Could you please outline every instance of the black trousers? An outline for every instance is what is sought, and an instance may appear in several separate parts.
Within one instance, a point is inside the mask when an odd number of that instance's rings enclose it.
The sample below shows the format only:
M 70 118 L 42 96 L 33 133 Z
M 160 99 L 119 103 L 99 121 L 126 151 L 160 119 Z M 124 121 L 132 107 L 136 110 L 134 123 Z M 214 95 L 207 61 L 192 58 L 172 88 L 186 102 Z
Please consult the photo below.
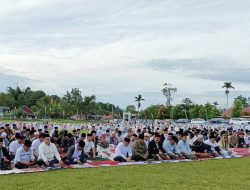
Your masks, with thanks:
M 8 161 L 7 162 L 2 160 L 0 163 L 0 170 L 11 170 L 11 163 L 12 162 Z
M 133 155 L 131 159 L 137 161 L 135 162 L 142 161 L 146 161 L 148 159 L 146 159 L 141 156 L 137 155 Z
M 59 162 L 55 157 L 54 160 L 49 161 L 49 165 L 46 165 L 44 161 L 41 159 L 37 161 L 37 165 L 40 166 L 45 166 L 54 167 L 54 164 L 58 164 Z
M 127 162 L 127 160 L 120 156 L 116 156 L 113 160 L 119 162 Z
M 19 162 L 18 161 L 15 165 L 16 168 L 19 169 L 25 169 L 30 167 L 26 165 Z M 29 166 L 33 166 L 37 164 L 35 163 L 32 164 L 32 165 Z

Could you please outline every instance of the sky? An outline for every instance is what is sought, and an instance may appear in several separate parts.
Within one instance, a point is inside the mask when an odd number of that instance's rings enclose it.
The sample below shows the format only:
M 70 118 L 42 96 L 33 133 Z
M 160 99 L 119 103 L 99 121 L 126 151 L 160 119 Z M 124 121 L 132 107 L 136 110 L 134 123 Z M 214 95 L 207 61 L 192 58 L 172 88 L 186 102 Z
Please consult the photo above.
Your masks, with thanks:
M 221 107 L 225 107 L 226 99 L 222 86 L 224 81 L 231 81 L 235 89 L 230 92 L 230 105 L 233 101 L 233 98 L 239 95 L 250 97 L 250 1 L 244 0 L 154 0 L 70 0 L 0 0 L 0 91 L 5 92 L 8 86 L 25 88 L 29 86 L 34 90 L 42 89 L 49 94 L 63 95 L 72 88 L 80 88 L 83 96 L 95 94 L 98 101 L 111 102 L 124 108 L 129 104 L 135 104 L 134 97 L 140 94 L 145 98 L 144 107 L 154 104 L 162 104 L 166 101 L 161 91 L 164 83 L 170 83 L 179 90 L 173 95 L 173 105 L 188 97 L 196 103 L 202 103 L 218 101 Z

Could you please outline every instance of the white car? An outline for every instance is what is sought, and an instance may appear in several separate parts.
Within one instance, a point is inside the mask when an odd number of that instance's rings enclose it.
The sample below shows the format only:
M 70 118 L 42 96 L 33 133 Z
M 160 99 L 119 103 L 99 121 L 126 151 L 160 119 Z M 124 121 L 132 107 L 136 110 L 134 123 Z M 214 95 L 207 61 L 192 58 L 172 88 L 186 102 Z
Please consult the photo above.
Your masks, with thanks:
M 244 118 L 231 118 L 229 124 L 240 125 L 245 125 L 250 124 L 250 121 Z
M 204 124 L 207 122 L 203 119 L 197 118 L 196 119 L 192 119 L 191 122 L 191 124 L 197 124 L 202 125 L 200 124 Z

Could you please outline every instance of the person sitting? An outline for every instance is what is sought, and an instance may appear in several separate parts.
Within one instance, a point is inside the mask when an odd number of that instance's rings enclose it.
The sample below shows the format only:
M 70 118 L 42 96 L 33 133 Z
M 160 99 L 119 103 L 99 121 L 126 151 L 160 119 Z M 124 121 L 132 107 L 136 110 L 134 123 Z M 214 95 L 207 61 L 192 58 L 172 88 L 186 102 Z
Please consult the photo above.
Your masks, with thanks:
M 170 140 L 165 139 L 164 142 L 163 147 L 165 151 L 165 152 L 170 158 L 170 159 L 174 160 L 179 159 L 183 159 L 183 157 L 180 152 L 177 145 L 178 139 L 176 136 L 169 136 L 168 139 Z
M 146 145 L 144 141 L 144 135 L 142 134 L 140 134 L 138 140 L 136 140 L 136 141 L 132 143 L 132 151 L 133 155 L 132 156 L 132 160 L 139 161 L 146 161 L 148 158 L 148 150 Z
M 87 161 L 87 156 L 84 152 L 84 150 L 85 142 L 83 140 L 79 140 L 77 144 L 70 147 L 65 158 L 64 159 L 64 163 L 68 165 L 73 164 L 79 164 L 81 165 Z
M 182 133 L 180 136 L 181 139 L 180 140 L 178 143 L 178 148 L 180 152 L 186 159 L 190 159 L 194 160 L 197 159 L 197 158 L 194 152 L 193 153 L 190 147 L 189 142 L 188 143 L 187 138 L 188 134 L 186 133 Z
M 236 148 L 237 146 L 238 139 L 237 132 L 234 130 L 232 135 L 230 135 L 228 140 L 229 146 L 229 148 Z
M 3 146 L 3 140 L 4 139 L 0 138 L 0 170 L 10 170 L 11 168 L 11 160 L 13 160 L 13 156 L 9 154 L 8 150 Z
M 25 140 L 24 145 L 24 146 L 18 149 L 16 153 L 15 160 L 14 158 L 15 167 L 18 169 L 23 169 L 27 168 L 32 167 L 36 164 L 34 154 L 33 156 L 33 152 L 31 148 L 32 142 L 29 140 Z
M 109 141 L 110 139 L 104 131 L 102 134 L 102 136 L 101 134 L 98 138 L 97 151 L 99 156 L 100 154 L 100 156 L 108 158 L 110 156 L 109 149 Z
M 199 158 L 213 158 L 213 156 L 211 154 L 211 150 L 210 146 L 205 144 L 203 141 L 203 135 L 198 135 L 196 140 L 193 144 L 192 149 L 192 151 L 196 152 L 196 156 Z
M 219 147 L 224 150 L 228 151 L 229 147 L 228 136 L 228 134 L 222 134 L 221 138 L 218 144 Z
M 216 141 L 216 136 L 213 135 L 215 134 L 210 134 L 209 139 L 204 142 L 205 144 L 210 146 L 211 148 L 211 152 L 214 157 L 218 157 L 218 156 L 222 155 L 222 152 Z
M 126 137 L 125 137 L 123 141 L 124 142 L 119 143 L 115 150 L 115 155 L 113 160 L 119 162 L 132 162 L 132 149 L 130 145 L 130 139 Z
M 54 164 L 58 164 L 58 162 L 60 166 L 63 167 L 63 163 L 56 147 L 55 144 L 51 143 L 51 140 L 49 134 L 45 134 L 45 138 L 43 143 L 39 146 L 39 154 L 38 158 L 37 165 L 41 167 L 43 166 L 48 167 L 54 167 Z
M 122 142 L 123 142 L 124 136 L 123 138 L 122 131 L 119 130 L 117 133 L 118 144 Z
M 18 139 L 10 143 L 9 150 L 10 154 L 14 156 L 15 158 L 16 152 L 19 148 L 23 147 L 23 144 L 25 140 L 25 137 L 20 135 L 18 132 L 16 135 L 16 139 Z
M 155 133 L 153 140 L 149 142 L 148 150 L 149 154 L 149 159 L 160 160 L 160 161 L 162 160 L 166 160 L 170 159 L 168 155 L 165 155 L 165 151 L 163 147 L 161 142 L 160 141 L 160 135 L 157 133 Z
M 70 147 L 74 145 L 75 144 L 74 141 L 73 135 L 71 133 L 67 133 L 66 137 L 65 135 L 62 141 L 61 147 L 63 148 L 63 152 L 66 153 Z
M 150 139 L 149 141 L 150 137 L 149 133 L 144 133 L 144 141 L 147 147 L 147 149 L 150 141 Z
M 247 147 L 244 136 L 244 132 L 240 132 L 237 139 L 237 148 L 246 148 Z
M 33 141 L 32 144 L 31 148 L 36 159 L 38 158 L 38 156 L 39 152 L 38 154 L 40 144 L 44 141 L 44 135 L 45 134 L 41 133 L 39 134 L 39 138 Z
M 85 144 L 84 150 L 85 154 L 89 155 L 88 156 L 88 158 L 96 158 L 96 150 L 95 146 L 93 142 L 92 135 L 90 132 L 87 136 L 87 139 L 84 140 Z
M 78 141 L 82 140 L 85 141 L 87 135 L 85 134 L 87 133 L 82 133 L 80 137 L 79 136 Z
M 98 135 L 97 137 L 96 132 L 95 130 L 91 131 L 92 139 L 92 140 L 95 146 L 95 148 L 97 148 L 98 142 Z
M 113 132 L 110 138 L 110 144 L 116 146 L 118 145 L 118 139 L 115 132 Z

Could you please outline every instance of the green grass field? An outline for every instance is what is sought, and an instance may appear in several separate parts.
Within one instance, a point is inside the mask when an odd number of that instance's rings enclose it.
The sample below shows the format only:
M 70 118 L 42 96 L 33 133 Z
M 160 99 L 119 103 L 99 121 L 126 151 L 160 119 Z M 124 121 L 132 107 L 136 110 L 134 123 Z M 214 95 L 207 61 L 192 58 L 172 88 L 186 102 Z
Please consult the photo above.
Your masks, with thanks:
M 188 190 L 211 189 L 216 190 L 220 189 L 231 190 L 250 190 L 250 158 L 244 158 L 242 159 L 216 160 L 209 161 L 168 164 L 136 166 L 111 167 L 107 167 L 91 169 L 74 169 L 54 171 L 42 173 L 24 174 L 16 174 L 4 176 L 0 176 L 0 184 L 1 190 L 10 189 L 30 189 L 34 190 L 39 189 L 54 189 L 90 189 L 96 190 L 105 189 L 109 190 L 114 189 L 118 190 L 127 189 L 133 189 L 140 190 L 153 189 L 151 190 L 160 189 Z

